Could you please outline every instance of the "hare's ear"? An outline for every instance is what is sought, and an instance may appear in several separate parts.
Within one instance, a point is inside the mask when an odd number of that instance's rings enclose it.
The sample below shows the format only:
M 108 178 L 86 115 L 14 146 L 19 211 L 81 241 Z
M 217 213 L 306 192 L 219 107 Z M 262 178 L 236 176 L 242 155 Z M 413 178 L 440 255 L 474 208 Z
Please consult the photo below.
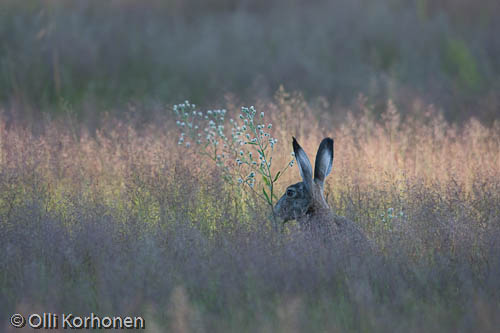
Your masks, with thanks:
M 294 137 L 293 138 L 293 148 L 296 160 L 299 167 L 300 174 L 305 184 L 309 190 L 312 188 L 312 167 L 308 157 L 304 150 L 303 150 Z
M 315 164 L 314 178 L 315 182 L 322 186 L 326 177 L 330 174 L 332 167 L 334 152 L 333 148 L 334 144 L 334 140 L 330 138 L 326 138 L 321 141 L 316 157 Z

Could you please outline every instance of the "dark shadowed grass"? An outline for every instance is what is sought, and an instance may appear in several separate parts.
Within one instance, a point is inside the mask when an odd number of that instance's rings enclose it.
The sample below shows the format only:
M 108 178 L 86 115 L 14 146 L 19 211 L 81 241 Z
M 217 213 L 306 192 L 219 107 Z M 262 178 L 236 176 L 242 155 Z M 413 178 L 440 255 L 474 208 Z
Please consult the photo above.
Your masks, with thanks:
M 149 331 L 265 331 L 398 331 L 494 331 L 500 323 L 500 163 L 498 123 L 487 127 L 472 119 L 461 128 L 446 123 L 432 109 L 424 118 L 416 115 L 402 120 L 395 108 L 389 109 L 379 121 L 369 115 L 327 127 L 328 116 L 319 125 L 314 110 L 305 111 L 281 101 L 264 105 L 270 112 L 280 147 L 278 161 L 287 161 L 289 154 L 288 137 L 298 135 L 306 151 L 313 151 L 325 132 L 337 139 L 334 168 L 326 190 L 331 208 L 357 222 L 376 245 L 372 253 L 362 253 L 340 244 L 319 242 L 290 223 L 284 235 L 273 233 L 265 206 L 242 189 L 225 184 L 214 167 L 195 159 L 186 148 L 176 146 L 177 136 L 168 119 L 158 120 L 154 126 L 112 119 L 93 137 L 83 128 L 71 128 L 61 121 L 43 122 L 44 133 L 34 136 L 31 131 L 15 124 L 9 128 L 0 123 L 0 328 L 7 330 L 10 314 L 40 312 L 112 315 L 143 315 Z M 299 177 L 295 167 L 282 181 L 281 189 Z

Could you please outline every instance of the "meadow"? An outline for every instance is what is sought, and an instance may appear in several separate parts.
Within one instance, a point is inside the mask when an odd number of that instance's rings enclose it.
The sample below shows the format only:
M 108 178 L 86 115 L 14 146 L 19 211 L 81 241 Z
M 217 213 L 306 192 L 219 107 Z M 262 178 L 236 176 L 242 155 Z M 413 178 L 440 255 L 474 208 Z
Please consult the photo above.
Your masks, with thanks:
M 392 99 L 405 112 L 417 98 L 441 108 L 447 120 L 461 121 L 473 115 L 487 122 L 496 119 L 500 105 L 500 44 L 498 40 L 500 3 L 496 0 L 451 0 L 237 0 L 112 0 L 104 2 L 97 0 L 70 1 L 60 0 L 1 0 L 0 8 L 0 100 L 14 106 L 18 115 L 39 119 L 40 110 L 57 114 L 64 109 L 62 100 L 72 103 L 80 119 L 95 127 L 104 110 L 123 111 L 130 102 L 149 105 L 141 110 L 147 115 L 156 103 L 178 103 L 186 99 L 214 108 L 225 104 L 225 94 L 231 94 L 243 99 L 248 107 L 258 98 L 271 98 L 282 83 L 289 90 L 301 91 L 308 100 L 323 95 L 336 105 L 351 107 L 360 92 L 368 97 L 378 113 L 383 112 L 387 99 Z
M 170 107 L 154 123 L 144 124 L 131 119 L 106 118 L 104 126 L 93 135 L 69 117 L 58 120 L 45 119 L 35 135 L 32 128 L 21 125 L 9 125 L 2 119 L 0 129 L 0 253 L 1 327 L 8 330 L 9 313 L 61 312 L 136 315 L 145 316 L 148 332 L 235 331 L 451 331 L 493 331 L 498 327 L 500 299 L 500 122 L 485 126 L 473 118 L 460 126 L 448 124 L 432 106 L 414 110 L 403 118 L 393 104 L 377 119 L 367 107 L 360 117 L 348 116 L 342 123 L 312 107 L 298 95 L 280 91 L 273 100 L 256 102 L 256 110 L 266 110 L 265 120 L 279 125 L 270 130 L 277 141 L 274 165 L 287 164 L 291 150 L 290 135 L 295 135 L 311 155 L 326 134 L 335 138 L 335 162 L 325 190 L 331 209 L 354 220 L 377 246 L 371 254 L 361 254 L 318 241 L 290 222 L 283 233 L 273 232 L 267 206 L 240 185 L 227 183 L 213 161 L 200 159 L 192 149 L 177 143 L 178 133 Z M 289 184 L 300 179 L 296 165 L 279 179 L 279 196 Z M 239 108 L 229 104 L 228 117 L 238 117 Z
M 110 316 L 142 316 L 149 332 L 496 332 L 500 324 L 500 60 L 498 1 L 403 0 L 279 0 L 275 1 L 181 0 L 106 1 L 0 0 L 0 332 L 16 332 L 9 320 L 13 314 L 45 313 Z M 335 139 L 333 170 L 325 182 L 326 200 L 333 211 L 354 221 L 374 245 L 368 253 L 333 242 L 321 241 L 291 221 L 276 231 L 268 200 L 275 203 L 289 185 L 301 180 L 297 166 L 290 164 L 293 135 L 312 159 L 323 137 Z M 252 145 L 244 144 L 222 163 L 217 152 L 202 155 L 218 139 L 241 140 L 235 121 L 242 125 L 250 106 L 255 106 L 256 121 L 272 143 L 271 177 L 249 176 L 247 165 L 239 165 Z M 196 104 L 191 117 L 179 118 L 179 107 L 187 99 Z

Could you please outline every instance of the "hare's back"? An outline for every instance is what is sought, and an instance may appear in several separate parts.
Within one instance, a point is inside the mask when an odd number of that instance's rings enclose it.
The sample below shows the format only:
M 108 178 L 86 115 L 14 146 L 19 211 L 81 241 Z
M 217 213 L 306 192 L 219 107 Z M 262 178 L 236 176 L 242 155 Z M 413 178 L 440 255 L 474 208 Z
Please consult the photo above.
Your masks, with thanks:
M 354 222 L 347 218 L 342 216 L 333 215 L 332 219 L 334 228 L 334 237 L 346 241 L 353 244 L 367 246 L 369 245 L 369 241 L 361 229 Z

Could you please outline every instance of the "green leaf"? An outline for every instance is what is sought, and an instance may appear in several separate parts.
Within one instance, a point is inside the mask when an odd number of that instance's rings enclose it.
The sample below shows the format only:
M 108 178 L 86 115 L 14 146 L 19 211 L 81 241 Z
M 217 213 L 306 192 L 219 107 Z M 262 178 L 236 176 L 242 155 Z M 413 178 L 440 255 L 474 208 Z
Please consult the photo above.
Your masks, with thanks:
M 281 171 L 278 171 L 278 172 L 275 177 L 273 181 L 274 182 L 276 182 L 278 179 L 281 173 Z
M 264 176 L 262 176 L 263 181 L 264 181 L 267 186 L 270 186 L 270 183 L 268 178 Z
M 262 165 L 258 168 L 261 170 L 261 175 L 262 173 L 263 177 L 266 177 L 264 175 L 266 174 L 265 170 L 266 171 Z
M 265 196 L 268 203 L 271 204 L 271 200 L 270 200 L 268 195 L 265 189 L 263 187 L 263 191 L 264 195 Z

